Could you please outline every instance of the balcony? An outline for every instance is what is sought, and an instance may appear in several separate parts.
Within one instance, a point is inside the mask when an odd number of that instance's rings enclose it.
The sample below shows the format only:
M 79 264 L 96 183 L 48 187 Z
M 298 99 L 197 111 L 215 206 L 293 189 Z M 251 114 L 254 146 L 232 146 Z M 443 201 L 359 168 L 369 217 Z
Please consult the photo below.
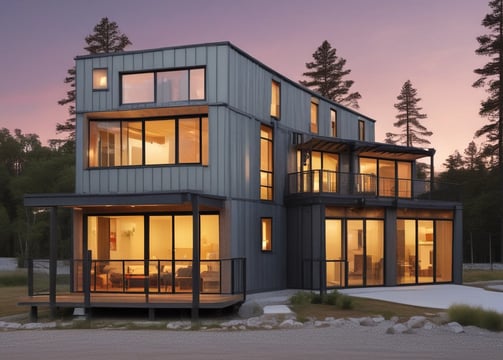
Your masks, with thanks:
M 378 177 L 373 174 L 351 173 L 339 172 L 323 170 L 311 170 L 288 174 L 288 180 L 287 189 L 289 195 L 304 193 L 326 193 L 341 196 L 380 197 L 394 198 L 413 199 L 450 200 L 459 200 L 458 192 L 455 185 L 450 185 L 437 183 L 433 183 L 429 180 Z

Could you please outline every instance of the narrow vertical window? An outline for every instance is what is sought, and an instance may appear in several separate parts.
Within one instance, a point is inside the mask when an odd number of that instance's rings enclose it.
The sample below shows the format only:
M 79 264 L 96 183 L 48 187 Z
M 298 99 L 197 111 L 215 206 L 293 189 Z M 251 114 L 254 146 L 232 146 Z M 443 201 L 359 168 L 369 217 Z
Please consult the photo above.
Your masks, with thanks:
M 331 135 L 334 137 L 337 137 L 337 114 L 336 110 L 332 109 L 330 111 Z
M 277 82 L 273 80 L 272 82 L 271 91 L 271 110 L 270 115 L 275 118 L 278 119 L 280 118 L 280 84 Z
M 318 133 L 318 105 L 316 102 L 312 100 L 311 102 L 310 111 L 310 131 L 313 133 Z
M 108 88 L 107 69 L 105 68 L 101 68 L 99 69 L 93 69 L 93 90 L 107 90 Z
M 359 120 L 358 123 L 358 140 L 363 141 L 365 140 L 365 123 L 363 120 Z
M 268 252 L 272 251 L 272 218 L 261 218 L 261 250 L 264 252 Z
M 260 200 L 273 200 L 273 132 L 272 128 L 261 124 L 260 135 Z

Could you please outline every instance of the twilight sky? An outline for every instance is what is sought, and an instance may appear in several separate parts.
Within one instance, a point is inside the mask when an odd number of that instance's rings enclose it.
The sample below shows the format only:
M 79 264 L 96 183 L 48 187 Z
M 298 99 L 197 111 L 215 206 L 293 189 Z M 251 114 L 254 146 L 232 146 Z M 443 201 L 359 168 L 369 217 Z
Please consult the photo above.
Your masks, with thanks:
M 352 71 L 348 78 L 355 81 L 352 90 L 361 92 L 360 112 L 376 120 L 376 140 L 382 142 L 386 132 L 398 132 L 392 125 L 397 113 L 394 105 L 404 82 L 410 79 L 422 100 L 419 104 L 428 117 L 422 123 L 435 134 L 429 139 L 436 150 L 435 165 L 438 171 L 447 157 L 457 149 L 462 153 L 472 139 L 475 131 L 488 121 L 478 115 L 480 103 L 487 96 L 483 90 L 470 87 L 477 77 L 472 71 L 486 63 L 488 59 L 475 55 L 476 37 L 488 32 L 481 25 L 482 18 L 489 12 L 488 0 L 141 0 L 42 0 L 0 0 L 0 128 L 20 129 L 25 133 L 37 133 L 45 145 L 50 138 L 62 137 L 55 132 L 56 123 L 67 119 L 67 108 L 57 104 L 69 88 L 63 82 L 67 69 L 71 67 L 75 56 L 85 54 L 85 38 L 103 16 L 115 21 L 133 43 L 127 50 L 144 49 L 219 41 L 229 41 L 280 73 L 296 81 L 301 79 L 307 62 L 312 61 L 312 54 L 325 39 L 337 50 L 337 55 L 347 60 L 346 67 Z

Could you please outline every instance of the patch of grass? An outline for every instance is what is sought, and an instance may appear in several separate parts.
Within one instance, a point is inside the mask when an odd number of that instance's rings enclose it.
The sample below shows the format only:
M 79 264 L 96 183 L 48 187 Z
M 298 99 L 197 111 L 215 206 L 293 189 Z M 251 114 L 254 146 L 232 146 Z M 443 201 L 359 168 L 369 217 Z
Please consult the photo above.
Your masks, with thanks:
M 471 325 L 486 329 L 493 331 L 503 331 L 503 314 L 490 310 L 486 310 L 480 307 L 476 307 L 465 305 L 461 305 L 452 305 L 448 310 L 449 319 L 452 321 L 456 321 L 462 325 Z
M 463 270 L 463 282 L 465 283 L 483 281 L 492 281 L 499 280 L 503 281 L 503 270 Z

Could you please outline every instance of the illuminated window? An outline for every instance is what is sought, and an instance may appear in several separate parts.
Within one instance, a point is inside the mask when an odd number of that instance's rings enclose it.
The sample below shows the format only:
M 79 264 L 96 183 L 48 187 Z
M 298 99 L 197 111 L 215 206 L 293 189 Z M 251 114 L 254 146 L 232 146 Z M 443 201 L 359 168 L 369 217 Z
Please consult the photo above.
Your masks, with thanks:
M 260 135 L 260 200 L 273 200 L 273 130 L 269 127 L 261 124 Z
M 130 74 L 122 74 L 122 104 L 153 102 L 163 103 L 179 101 L 198 100 L 205 100 L 205 68 L 196 68 L 194 69 L 175 70 Z
M 264 252 L 268 252 L 272 251 L 272 218 L 261 218 L 261 250 Z
M 271 91 L 271 110 L 270 115 L 275 118 L 278 119 L 280 118 L 280 83 L 277 82 L 273 80 L 272 82 Z
M 88 153 L 89 167 L 109 167 L 120 166 L 178 164 L 208 164 L 208 118 L 204 116 L 196 116 L 198 117 L 148 120 L 130 120 L 100 121 L 90 120 L 89 125 L 89 144 Z
M 363 120 L 359 120 L 358 123 L 358 140 L 363 141 L 365 140 L 365 123 Z
M 138 74 L 124 74 L 122 77 L 122 104 L 137 103 L 154 102 L 154 73 L 140 73 Z
M 310 111 L 310 131 L 313 133 L 318 133 L 318 104 L 314 101 L 311 102 Z
M 334 137 L 337 137 L 337 114 L 336 110 L 332 109 L 330 111 L 331 135 Z
M 412 197 L 412 166 L 411 162 L 367 158 L 359 157 L 360 174 L 356 185 L 358 191 L 375 193 L 379 196 L 397 196 L 401 198 L 408 198 Z
M 108 72 L 106 68 L 102 68 L 100 69 L 93 69 L 93 90 L 107 90 L 108 88 L 108 79 L 107 81 L 108 76 L 107 72 Z

